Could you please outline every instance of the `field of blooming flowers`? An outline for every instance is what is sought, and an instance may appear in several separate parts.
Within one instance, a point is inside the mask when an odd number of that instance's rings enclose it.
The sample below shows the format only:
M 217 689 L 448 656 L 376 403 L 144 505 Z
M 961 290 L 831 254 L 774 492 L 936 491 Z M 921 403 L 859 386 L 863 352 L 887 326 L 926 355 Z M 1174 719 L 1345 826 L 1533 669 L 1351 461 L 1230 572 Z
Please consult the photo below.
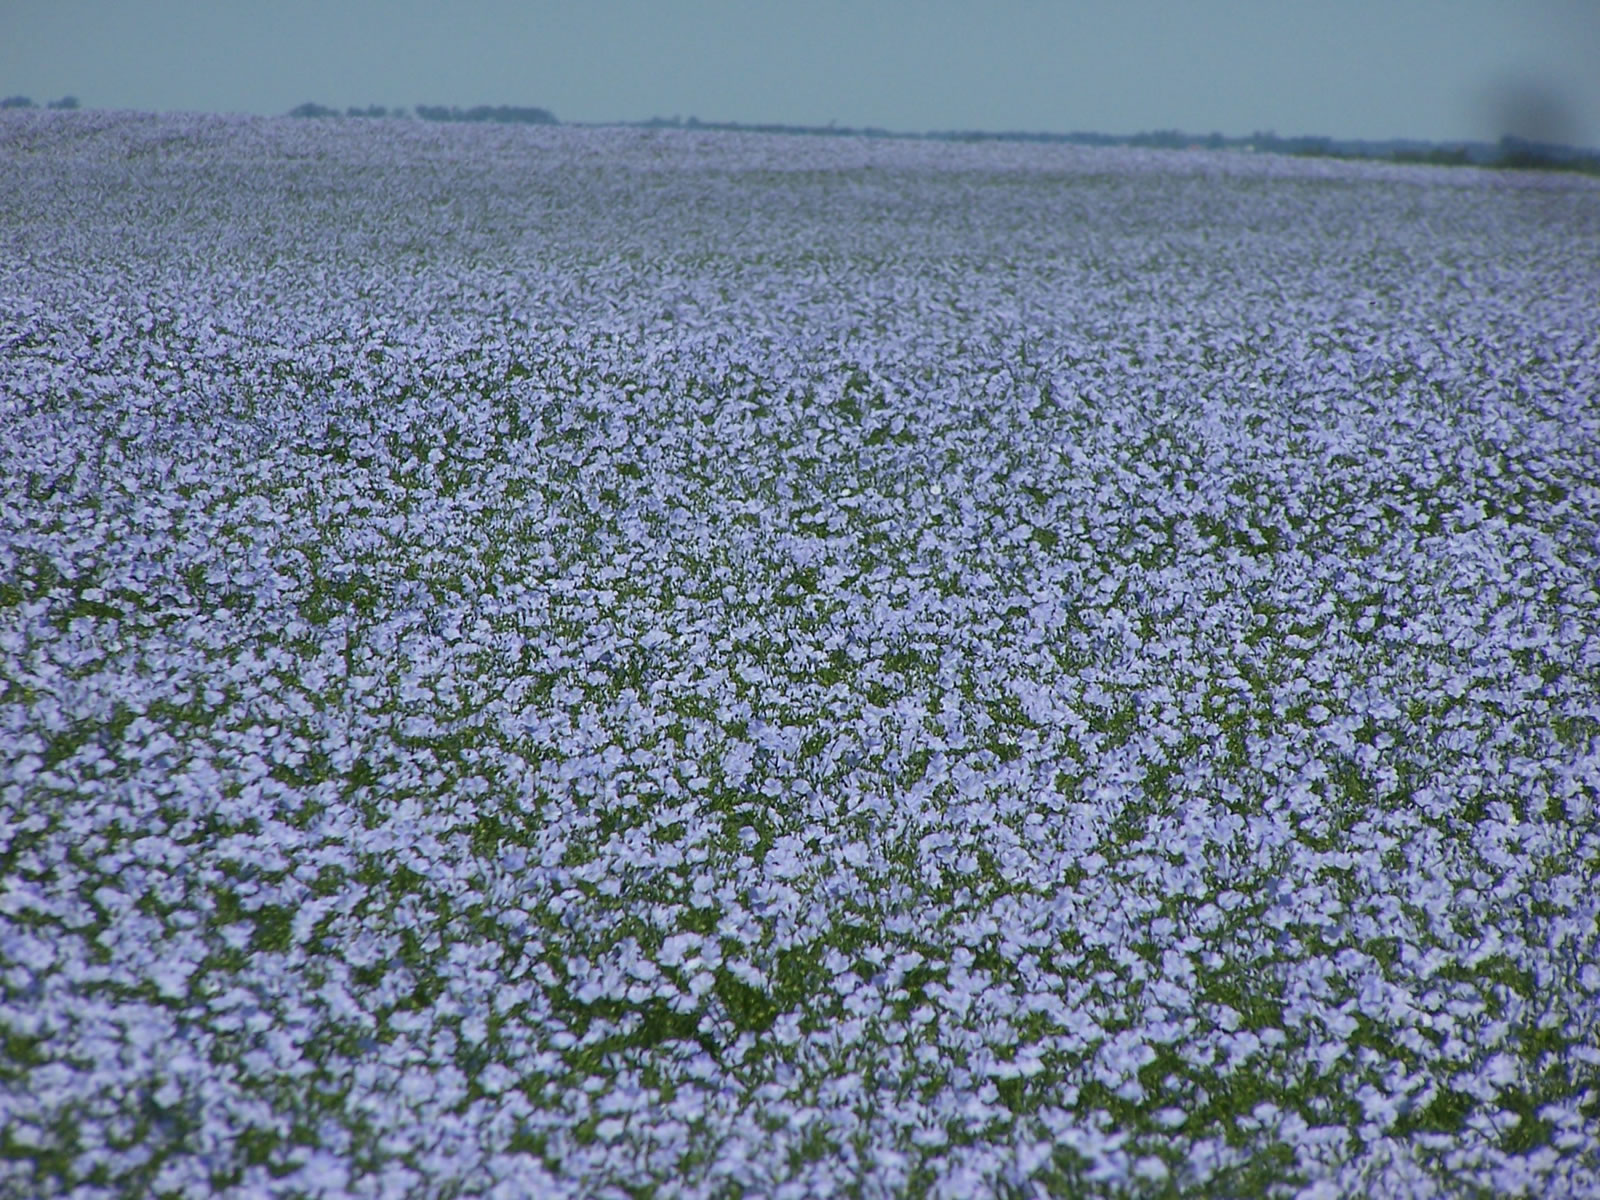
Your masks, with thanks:
M 1600 1179 L 1600 182 L 1216 155 L 710 134 L 19 112 L 0 119 L 0 1195 L 748 1195 L 1597 1194 Z

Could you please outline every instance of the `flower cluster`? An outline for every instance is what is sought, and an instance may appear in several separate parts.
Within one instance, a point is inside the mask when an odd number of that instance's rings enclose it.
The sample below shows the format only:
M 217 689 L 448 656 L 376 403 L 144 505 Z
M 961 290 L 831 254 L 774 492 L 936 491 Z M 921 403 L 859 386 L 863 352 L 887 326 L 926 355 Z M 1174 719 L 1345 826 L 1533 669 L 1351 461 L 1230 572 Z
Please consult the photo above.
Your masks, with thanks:
M 0 1194 L 347 1195 L 1099 1194 L 1591 1194 L 1600 1189 L 1600 569 L 1600 190 L 1591 179 L 1208 154 L 646 131 L 18 112 L 0 118 Z

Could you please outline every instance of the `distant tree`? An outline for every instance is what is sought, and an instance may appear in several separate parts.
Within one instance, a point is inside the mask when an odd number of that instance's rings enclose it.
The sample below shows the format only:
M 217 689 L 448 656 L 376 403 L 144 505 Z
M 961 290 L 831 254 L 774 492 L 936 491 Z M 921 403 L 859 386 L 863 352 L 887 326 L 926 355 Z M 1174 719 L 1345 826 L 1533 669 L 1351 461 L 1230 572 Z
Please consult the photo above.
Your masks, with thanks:
M 14 95 L 0 100 L 0 109 L 25 109 L 37 107 L 31 98 L 21 95 Z
M 346 116 L 362 118 L 383 118 L 390 115 L 388 109 L 381 105 L 374 104 L 363 108 L 356 106 L 351 106 L 346 109 Z
M 299 118 L 311 118 L 334 117 L 339 115 L 337 110 L 317 103 L 308 101 L 297 106 L 289 111 L 288 116 Z
M 77 96 L 67 95 L 59 99 L 48 103 L 46 107 L 52 110 L 67 111 L 76 110 L 81 106 Z

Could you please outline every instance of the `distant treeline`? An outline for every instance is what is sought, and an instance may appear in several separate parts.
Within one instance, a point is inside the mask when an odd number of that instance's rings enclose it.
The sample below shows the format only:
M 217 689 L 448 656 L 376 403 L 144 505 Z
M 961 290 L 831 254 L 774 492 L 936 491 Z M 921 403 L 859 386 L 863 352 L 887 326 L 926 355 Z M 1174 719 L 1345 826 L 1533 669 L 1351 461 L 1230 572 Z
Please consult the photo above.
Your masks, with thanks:
M 1079 131 L 1066 133 L 1015 131 L 935 131 L 924 133 L 898 133 L 876 127 L 702 121 L 692 116 L 686 119 L 657 117 L 632 123 L 635 127 L 859 137 L 968 142 L 1003 141 L 1186 150 L 1211 149 L 1432 165 L 1564 170 L 1600 175 L 1600 152 L 1506 135 L 1497 142 L 1440 143 L 1411 139 L 1377 141 L 1311 136 L 1281 137 L 1270 131 L 1239 137 L 1214 132 L 1200 135 L 1170 129 L 1119 135 Z M 467 108 L 420 104 L 413 107 L 351 106 L 342 110 L 308 101 L 290 110 L 289 117 L 307 118 L 419 118 L 426 121 L 547 125 L 560 124 L 555 115 L 545 108 L 529 106 L 479 105 Z M 25 95 L 0 98 L 0 109 L 32 109 L 42 107 Z M 41 106 L 53 110 L 75 110 L 81 106 L 77 96 L 68 95 Z
M 479 105 L 465 110 L 453 107 L 417 105 L 415 111 L 422 119 L 436 121 L 484 122 L 549 125 L 558 123 L 556 117 L 549 111 L 539 107 L 493 106 Z
M 932 133 L 929 137 L 951 140 L 992 140 L 1058 141 L 1101 146 L 1117 145 L 1149 148 L 1231 150 L 1288 155 L 1450 166 L 1556 169 L 1600 174 L 1600 152 L 1537 142 L 1508 135 L 1495 142 L 1437 143 L 1411 139 L 1375 141 L 1314 136 L 1281 137 L 1271 132 L 1257 132 L 1245 137 L 1228 137 L 1218 133 L 1195 135 L 1172 129 L 1119 136 L 1092 133 L 1050 134 L 1014 133 L 989 134 L 956 132 Z
M 39 107 L 31 98 L 23 95 L 14 95 L 0 99 L 0 109 L 30 109 Z M 43 106 L 48 109 L 69 111 L 78 109 L 80 105 L 78 97 L 67 95 L 57 100 L 48 102 Z
M 1245 137 L 1161 130 L 1122 135 L 1078 131 L 1066 133 L 1015 131 L 936 131 L 919 134 L 895 133 L 875 127 L 823 126 L 701 121 L 693 116 L 687 119 L 655 117 L 634 125 L 645 128 L 672 128 L 794 134 L 798 135 L 920 139 L 965 142 L 1002 141 L 1185 150 L 1209 149 L 1450 166 L 1556 169 L 1600 174 L 1600 152 L 1537 142 L 1509 135 L 1496 142 L 1437 143 L 1412 139 L 1374 141 L 1313 136 L 1281 137 L 1272 132 L 1257 132 Z
M 549 110 L 537 107 L 480 105 L 465 109 L 452 106 L 430 105 L 416 105 L 412 111 L 423 120 L 446 122 L 492 122 L 496 123 L 550 125 L 559 123 Z M 363 107 L 351 106 L 342 111 L 313 102 L 306 102 L 290 110 L 288 116 L 300 118 L 350 117 L 355 118 L 406 118 L 412 113 L 401 107 L 389 108 L 379 105 Z

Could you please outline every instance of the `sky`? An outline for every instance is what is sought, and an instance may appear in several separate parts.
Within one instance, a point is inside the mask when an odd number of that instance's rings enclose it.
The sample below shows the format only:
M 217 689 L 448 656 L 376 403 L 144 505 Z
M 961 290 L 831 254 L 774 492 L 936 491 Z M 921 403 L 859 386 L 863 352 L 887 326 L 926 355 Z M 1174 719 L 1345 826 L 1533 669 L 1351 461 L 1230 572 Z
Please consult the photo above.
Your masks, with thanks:
M 815 0 L 569 0 L 0 0 L 0 95 L 24 94 L 42 103 L 71 93 L 87 107 L 279 114 L 306 100 L 329 105 L 508 104 L 545 107 L 571 123 L 668 118 L 879 127 L 902 132 L 961 129 L 1128 133 L 1161 128 L 1243 135 L 1258 131 L 1357 138 L 1496 139 L 1505 133 L 1597 147 L 1600 134 L 1600 0 Z

